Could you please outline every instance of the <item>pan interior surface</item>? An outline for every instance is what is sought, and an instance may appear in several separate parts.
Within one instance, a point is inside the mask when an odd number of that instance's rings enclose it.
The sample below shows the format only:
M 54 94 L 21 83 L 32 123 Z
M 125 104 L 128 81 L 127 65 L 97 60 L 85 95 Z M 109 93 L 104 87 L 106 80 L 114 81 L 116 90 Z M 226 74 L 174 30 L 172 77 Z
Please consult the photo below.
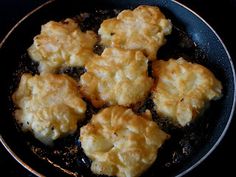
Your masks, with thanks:
M 34 74 L 38 73 L 37 68 L 37 64 L 31 61 L 26 53 L 27 48 L 32 44 L 33 37 L 40 32 L 41 25 L 51 20 L 59 21 L 68 17 L 78 17 L 82 13 L 86 13 L 90 14 L 89 18 L 85 20 L 81 27 L 84 30 L 91 29 L 97 31 L 102 20 L 116 16 L 120 10 L 134 8 L 140 5 L 158 5 L 167 18 L 171 19 L 174 26 L 173 32 L 167 39 L 166 45 L 162 47 L 158 54 L 158 58 L 167 59 L 171 57 L 176 58 L 182 56 L 194 62 L 200 63 L 210 69 L 223 84 L 223 97 L 218 101 L 212 102 L 209 108 L 205 111 L 203 116 L 191 125 L 181 129 L 166 125 L 166 122 L 160 121 L 153 111 L 154 116 L 154 120 L 173 137 L 159 151 L 157 160 L 143 176 L 181 176 L 190 170 L 202 161 L 216 146 L 222 138 L 231 120 L 235 103 L 235 74 L 231 59 L 224 45 L 213 30 L 200 18 L 184 7 L 174 1 L 162 0 L 158 1 L 152 0 L 122 0 L 118 1 L 112 0 L 102 0 L 98 1 L 90 0 L 82 0 L 78 1 L 66 0 L 52 1 L 25 18 L 11 33 L 2 44 L 0 51 L 0 57 L 4 62 L 5 65 L 1 69 L 0 79 L 3 86 L 0 89 L 0 102 L 1 106 L 0 113 L 0 134 L 10 150 L 26 164 L 27 164 L 38 173 L 45 175 L 86 176 L 91 176 L 92 174 L 89 169 L 90 161 L 83 152 L 78 141 L 79 134 L 79 130 L 73 135 L 56 141 L 54 147 L 46 147 L 33 138 L 31 134 L 22 133 L 16 125 L 13 115 L 14 107 L 10 97 L 18 85 L 21 74 L 25 72 L 29 72 Z M 75 78 L 80 76 L 83 71 L 81 68 L 69 68 L 63 72 L 68 74 Z M 87 117 L 91 118 L 92 114 L 99 111 L 88 105 Z M 153 110 L 153 102 L 148 98 L 143 108 L 148 108 Z

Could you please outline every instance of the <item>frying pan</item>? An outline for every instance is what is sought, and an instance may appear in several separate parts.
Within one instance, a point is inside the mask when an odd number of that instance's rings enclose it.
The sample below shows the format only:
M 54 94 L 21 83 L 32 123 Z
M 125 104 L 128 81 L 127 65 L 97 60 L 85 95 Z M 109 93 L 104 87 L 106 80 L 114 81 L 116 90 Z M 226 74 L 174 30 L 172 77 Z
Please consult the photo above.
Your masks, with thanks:
M 9 33 L 0 44 L 0 57 L 4 62 L 5 67 L 1 68 L 0 73 L 0 80 L 2 84 L 0 91 L 0 139 L 2 143 L 11 155 L 22 165 L 34 174 L 38 176 L 44 175 L 49 176 L 91 176 L 89 169 L 89 161 L 80 149 L 80 145 L 78 141 L 79 131 L 72 136 L 59 140 L 55 143 L 55 147 L 46 147 L 33 138 L 30 134 L 21 133 L 16 125 L 13 115 L 14 107 L 11 101 L 10 96 L 16 88 L 19 81 L 19 76 L 24 72 L 37 73 L 37 64 L 31 62 L 26 54 L 26 50 L 32 43 L 33 37 L 40 32 L 40 26 L 50 20 L 61 20 L 67 17 L 74 17 L 82 12 L 89 12 L 92 17 L 83 23 L 82 29 L 97 29 L 102 19 L 114 16 L 122 9 L 133 8 L 141 4 L 158 5 L 167 17 L 171 19 L 174 26 L 173 34 L 167 38 L 168 42 L 158 53 L 158 57 L 165 59 L 173 57 L 183 56 L 192 61 L 202 64 L 210 69 L 223 84 L 223 96 L 220 100 L 213 102 L 200 118 L 196 122 L 185 128 L 180 130 L 173 127 L 168 127 L 165 123 L 155 119 L 161 127 L 171 134 L 172 138 L 160 149 L 157 161 L 143 176 L 181 176 L 187 173 L 204 160 L 216 147 L 222 139 L 231 121 L 235 106 L 235 73 L 231 58 L 227 50 L 221 40 L 211 27 L 202 19 L 196 14 L 176 1 L 157 0 L 122 0 L 118 1 L 112 0 L 82 0 L 78 1 L 66 0 L 53 0 L 44 4 L 33 11 L 20 21 Z M 147 100 L 146 106 L 149 108 L 153 107 L 151 101 Z

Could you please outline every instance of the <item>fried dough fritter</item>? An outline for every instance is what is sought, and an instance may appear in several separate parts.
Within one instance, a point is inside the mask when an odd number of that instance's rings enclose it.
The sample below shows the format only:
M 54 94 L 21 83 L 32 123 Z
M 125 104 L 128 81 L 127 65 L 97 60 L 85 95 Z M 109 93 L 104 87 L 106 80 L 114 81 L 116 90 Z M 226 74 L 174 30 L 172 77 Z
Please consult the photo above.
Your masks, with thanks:
M 28 53 L 31 58 L 39 63 L 39 72 L 47 72 L 52 73 L 59 68 L 69 66 L 84 66 L 94 55 L 93 51 L 93 47 L 97 41 L 97 37 L 95 33 L 91 31 L 82 32 L 78 26 L 78 24 L 73 20 L 69 18 L 62 22 L 49 21 L 47 24 L 42 25 L 40 34 L 34 37 L 34 42 L 30 48 L 28 49 Z
M 157 124 L 151 120 L 151 113 L 149 119 L 147 116 L 138 116 L 130 109 L 119 106 L 113 106 L 104 109 L 100 112 L 92 117 L 89 123 L 80 129 L 80 139 L 82 147 L 85 153 L 92 161 L 91 170 L 96 174 L 102 174 L 110 176 L 127 177 L 134 177 L 139 176 L 153 164 L 156 159 L 158 150 L 169 136 L 159 128 Z
M 222 86 L 220 81 L 216 79 L 213 73 L 202 65 L 188 62 L 182 58 L 176 59 L 178 60 L 171 59 L 167 61 L 160 60 L 153 62 L 153 74 L 157 81 L 154 87 L 152 94 L 153 100 L 156 106 L 157 113 L 161 117 L 169 118 L 173 123 L 177 123 L 184 126 L 190 122 L 200 114 L 203 109 L 207 104 L 210 100 L 214 100 L 220 98 L 222 93 Z
M 65 136 L 69 134 L 74 133 L 77 128 L 77 122 L 83 119 L 85 115 L 86 107 L 86 103 L 82 100 L 78 91 L 77 84 L 73 79 L 68 76 L 64 75 L 48 74 L 37 75 L 33 76 L 30 74 L 23 74 L 18 88 L 12 96 L 13 101 L 17 107 L 15 113 L 15 117 L 18 123 L 22 125 L 22 130 L 25 131 L 32 131 L 32 132 L 36 138 L 45 144 L 52 145 L 54 140 L 58 139 L 60 137 Z
M 98 108 L 104 105 L 116 105 L 129 106 L 143 101 L 148 95 L 153 83 L 152 77 L 148 77 L 147 69 L 148 59 L 143 55 L 141 51 L 128 50 L 112 48 L 106 48 L 101 56 L 96 56 L 91 62 L 86 65 L 87 72 L 82 75 L 80 80 L 81 92 L 87 99 L 91 101 L 94 106 Z
M 115 18 L 108 19 L 103 21 L 98 32 L 101 36 L 101 44 L 107 47 L 112 47 L 128 49 L 133 49 L 140 50 L 151 60 L 156 59 L 156 55 L 158 50 L 166 41 L 164 36 L 171 33 L 172 29 L 172 25 L 170 21 L 166 19 L 164 15 L 158 7 L 152 6 L 147 6 L 143 5 L 138 7 L 133 10 L 124 10 Z

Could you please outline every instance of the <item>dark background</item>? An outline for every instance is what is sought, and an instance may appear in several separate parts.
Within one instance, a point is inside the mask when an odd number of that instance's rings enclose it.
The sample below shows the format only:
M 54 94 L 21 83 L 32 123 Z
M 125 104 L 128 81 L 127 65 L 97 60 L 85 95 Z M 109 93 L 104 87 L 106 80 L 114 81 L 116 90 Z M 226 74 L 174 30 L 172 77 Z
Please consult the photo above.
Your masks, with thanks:
M 225 44 L 228 49 L 235 64 L 236 62 L 236 40 L 236 0 L 226 0 L 222 1 L 212 0 L 178 0 L 196 12 L 201 16 L 214 28 L 221 38 Z M 202 163 L 192 171 L 184 177 L 191 177 L 216 176 L 236 176 L 235 164 L 236 156 L 236 146 L 235 139 L 234 135 L 236 127 L 236 117 L 234 116 L 231 124 L 223 140 L 212 154 Z M 32 9 L 36 7 L 47 0 L 0 0 L 0 42 L 14 24 L 22 18 L 26 14 Z M 0 176 L 27 177 L 34 176 L 26 170 L 17 163 L 7 152 L 0 144 Z

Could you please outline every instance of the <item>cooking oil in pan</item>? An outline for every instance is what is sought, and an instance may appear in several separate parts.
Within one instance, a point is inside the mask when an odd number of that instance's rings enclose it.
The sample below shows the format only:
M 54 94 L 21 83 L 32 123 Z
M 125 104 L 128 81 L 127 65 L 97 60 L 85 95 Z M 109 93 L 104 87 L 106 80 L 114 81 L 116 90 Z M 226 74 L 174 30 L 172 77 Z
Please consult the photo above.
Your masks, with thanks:
M 158 156 L 156 161 L 148 171 L 144 173 L 144 175 L 151 176 L 156 176 L 158 170 L 159 177 L 160 176 L 172 175 L 168 173 L 174 171 L 190 160 L 201 146 L 206 143 L 209 132 L 211 121 L 208 115 L 211 112 L 206 112 L 202 117 L 184 128 L 179 128 L 162 119 L 159 119 L 154 109 L 153 103 L 150 97 L 146 99 L 144 104 L 139 107 L 134 109 L 137 113 L 143 113 L 146 109 L 150 109 L 154 120 L 158 123 L 161 128 L 171 135 L 171 137 L 158 152 Z M 29 133 L 24 135 L 24 141 L 28 144 L 28 148 L 39 158 L 44 160 L 72 176 L 93 176 L 90 170 L 91 161 L 87 158 L 82 149 L 79 140 L 79 128 L 74 134 L 67 137 L 56 140 L 53 147 L 49 147 L 44 145 L 38 141 Z M 198 58 L 205 59 L 205 56 L 192 40 L 181 30 L 178 27 L 174 26 L 172 34 L 167 37 L 167 43 L 162 47 L 158 53 L 158 58 L 162 59 L 177 58 L 181 56 L 194 62 L 198 62 Z M 116 9 L 112 10 L 102 9 L 104 10 L 96 10 L 92 12 L 84 12 L 73 18 L 80 23 L 81 30 L 92 30 L 96 32 L 104 19 L 110 18 L 115 16 L 121 11 Z M 12 87 L 10 91 L 10 95 L 14 92 L 18 85 L 21 75 L 26 72 L 34 74 L 39 74 L 37 69 L 38 64 L 32 61 L 27 54 L 23 54 L 19 62 L 17 71 L 13 74 Z M 78 81 L 80 77 L 86 70 L 83 68 L 69 68 L 58 71 L 58 73 L 64 73 L 69 75 Z M 88 108 L 86 114 L 86 120 L 78 125 L 78 128 L 86 124 L 91 119 L 92 115 L 97 113 L 99 110 L 94 108 L 87 100 Z M 104 47 L 98 44 L 94 48 L 94 52 L 101 54 Z M 10 100 L 10 105 L 14 111 L 14 107 Z M 149 67 L 149 73 L 151 76 L 151 67 Z

